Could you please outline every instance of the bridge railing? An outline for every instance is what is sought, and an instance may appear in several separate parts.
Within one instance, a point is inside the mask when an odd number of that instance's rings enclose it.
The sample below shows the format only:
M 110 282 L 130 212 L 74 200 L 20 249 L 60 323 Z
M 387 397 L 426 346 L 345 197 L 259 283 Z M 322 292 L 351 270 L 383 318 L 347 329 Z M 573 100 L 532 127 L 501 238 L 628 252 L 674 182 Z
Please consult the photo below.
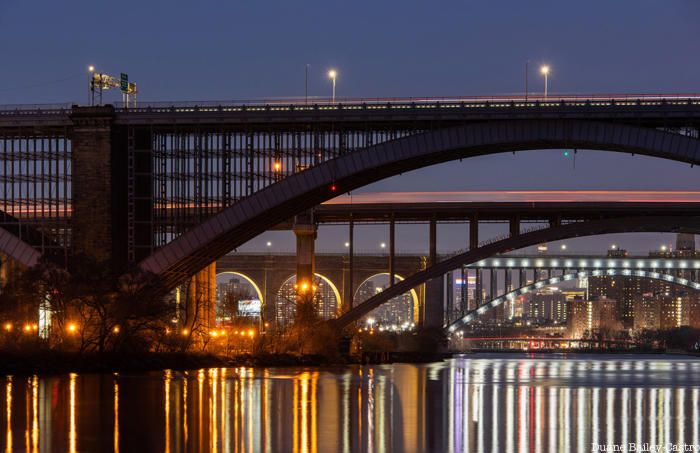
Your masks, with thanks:
M 0 115 L 10 116 L 13 115 L 64 115 L 70 113 L 72 109 L 72 103 L 61 103 L 57 104 L 53 103 L 54 104 L 32 104 L 0 105 Z
M 700 93 L 632 94 L 618 94 L 557 94 L 548 96 L 519 94 L 500 96 L 464 96 L 364 98 L 336 98 L 335 102 L 329 97 L 300 97 L 202 101 L 164 101 L 140 103 L 138 107 L 124 108 L 118 107 L 114 110 L 120 113 L 210 113 L 290 111 L 302 111 L 337 110 L 341 111 L 391 109 L 412 109 L 499 108 L 571 106 L 579 107 L 586 106 L 625 106 L 674 105 L 700 105 Z M 71 113 L 71 103 L 58 104 L 0 105 L 0 115 L 47 115 Z

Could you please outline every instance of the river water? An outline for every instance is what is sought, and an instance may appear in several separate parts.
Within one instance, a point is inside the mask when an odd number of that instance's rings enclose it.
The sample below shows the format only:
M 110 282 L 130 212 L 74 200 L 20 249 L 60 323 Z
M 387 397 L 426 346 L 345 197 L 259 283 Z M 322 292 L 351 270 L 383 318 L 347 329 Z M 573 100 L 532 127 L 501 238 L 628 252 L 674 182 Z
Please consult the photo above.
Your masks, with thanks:
M 169 371 L 140 374 L 67 375 L 52 377 L 1 377 L 0 426 L 0 452 L 18 451 L 145 452 L 213 451 L 220 452 L 454 452 L 589 452 L 609 444 L 646 446 L 700 445 L 700 359 L 678 356 L 564 355 L 495 355 L 477 354 L 431 364 L 402 364 L 332 368 L 228 368 L 181 372 Z

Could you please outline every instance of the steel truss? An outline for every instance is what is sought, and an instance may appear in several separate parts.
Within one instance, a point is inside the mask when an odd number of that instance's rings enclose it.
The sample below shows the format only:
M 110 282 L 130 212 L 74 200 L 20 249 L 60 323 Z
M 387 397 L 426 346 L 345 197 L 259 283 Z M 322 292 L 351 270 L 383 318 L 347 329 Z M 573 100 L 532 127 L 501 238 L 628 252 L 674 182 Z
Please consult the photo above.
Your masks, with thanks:
M 264 129 L 258 128 L 249 130 L 231 129 L 207 130 L 177 129 L 153 132 L 153 179 L 154 247 L 160 247 L 213 214 L 287 176 L 343 154 L 378 143 L 421 132 L 420 130 L 373 129 L 361 130 L 336 130 L 332 127 L 315 129 Z
M 21 239 L 29 243 L 45 254 L 66 258 L 71 242 L 70 222 L 71 208 L 71 143 L 67 127 L 38 132 L 34 129 L 0 129 L 0 208 L 2 212 L 0 219 L 0 226 L 14 233 Z

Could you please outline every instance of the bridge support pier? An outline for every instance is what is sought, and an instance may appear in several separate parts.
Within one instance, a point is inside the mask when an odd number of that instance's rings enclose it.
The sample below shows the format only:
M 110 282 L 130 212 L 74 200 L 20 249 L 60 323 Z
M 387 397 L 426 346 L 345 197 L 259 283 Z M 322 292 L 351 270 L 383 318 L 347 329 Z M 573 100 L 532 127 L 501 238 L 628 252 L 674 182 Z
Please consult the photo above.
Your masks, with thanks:
M 426 290 L 424 306 L 423 327 L 429 328 L 434 327 L 441 327 L 444 323 L 444 276 L 440 276 L 432 279 L 426 282 Z M 429 249 L 429 267 L 437 263 L 437 224 L 435 220 L 431 220 L 430 225 L 429 237 L 430 242 Z
M 313 211 L 308 211 L 295 217 L 293 229 L 296 239 L 296 258 L 297 262 L 296 273 L 297 294 L 301 295 L 308 290 L 312 292 L 315 278 L 315 241 L 317 232 L 316 227 L 313 221 Z
M 348 241 L 347 276 L 345 280 L 343 295 L 344 298 L 343 303 L 343 312 L 348 311 L 353 308 L 354 302 L 354 223 L 351 217 L 349 222 Z
M 216 328 L 216 262 L 214 262 L 195 274 L 190 280 L 187 290 L 186 311 L 185 325 L 194 335 L 199 336 L 208 335 L 209 331 Z

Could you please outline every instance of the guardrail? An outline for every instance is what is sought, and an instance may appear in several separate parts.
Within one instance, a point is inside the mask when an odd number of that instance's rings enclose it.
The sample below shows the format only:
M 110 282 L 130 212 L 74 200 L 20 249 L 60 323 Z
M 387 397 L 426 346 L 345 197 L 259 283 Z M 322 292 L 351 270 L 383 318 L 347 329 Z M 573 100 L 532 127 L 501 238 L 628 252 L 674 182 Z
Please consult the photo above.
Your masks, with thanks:
M 115 111 L 119 113 L 207 113 L 297 111 L 329 111 L 421 109 L 519 108 L 547 107 L 580 107 L 680 105 L 700 105 L 700 94 L 617 94 L 583 95 L 517 96 L 424 97 L 398 98 L 336 98 L 335 102 L 328 98 L 319 97 L 309 98 L 289 98 L 246 100 L 212 101 L 152 102 L 142 103 L 137 107 L 129 108 L 116 107 Z M 31 105 L 12 105 L 0 106 L 0 115 L 45 115 L 70 113 L 72 108 L 71 104 L 35 104 Z

